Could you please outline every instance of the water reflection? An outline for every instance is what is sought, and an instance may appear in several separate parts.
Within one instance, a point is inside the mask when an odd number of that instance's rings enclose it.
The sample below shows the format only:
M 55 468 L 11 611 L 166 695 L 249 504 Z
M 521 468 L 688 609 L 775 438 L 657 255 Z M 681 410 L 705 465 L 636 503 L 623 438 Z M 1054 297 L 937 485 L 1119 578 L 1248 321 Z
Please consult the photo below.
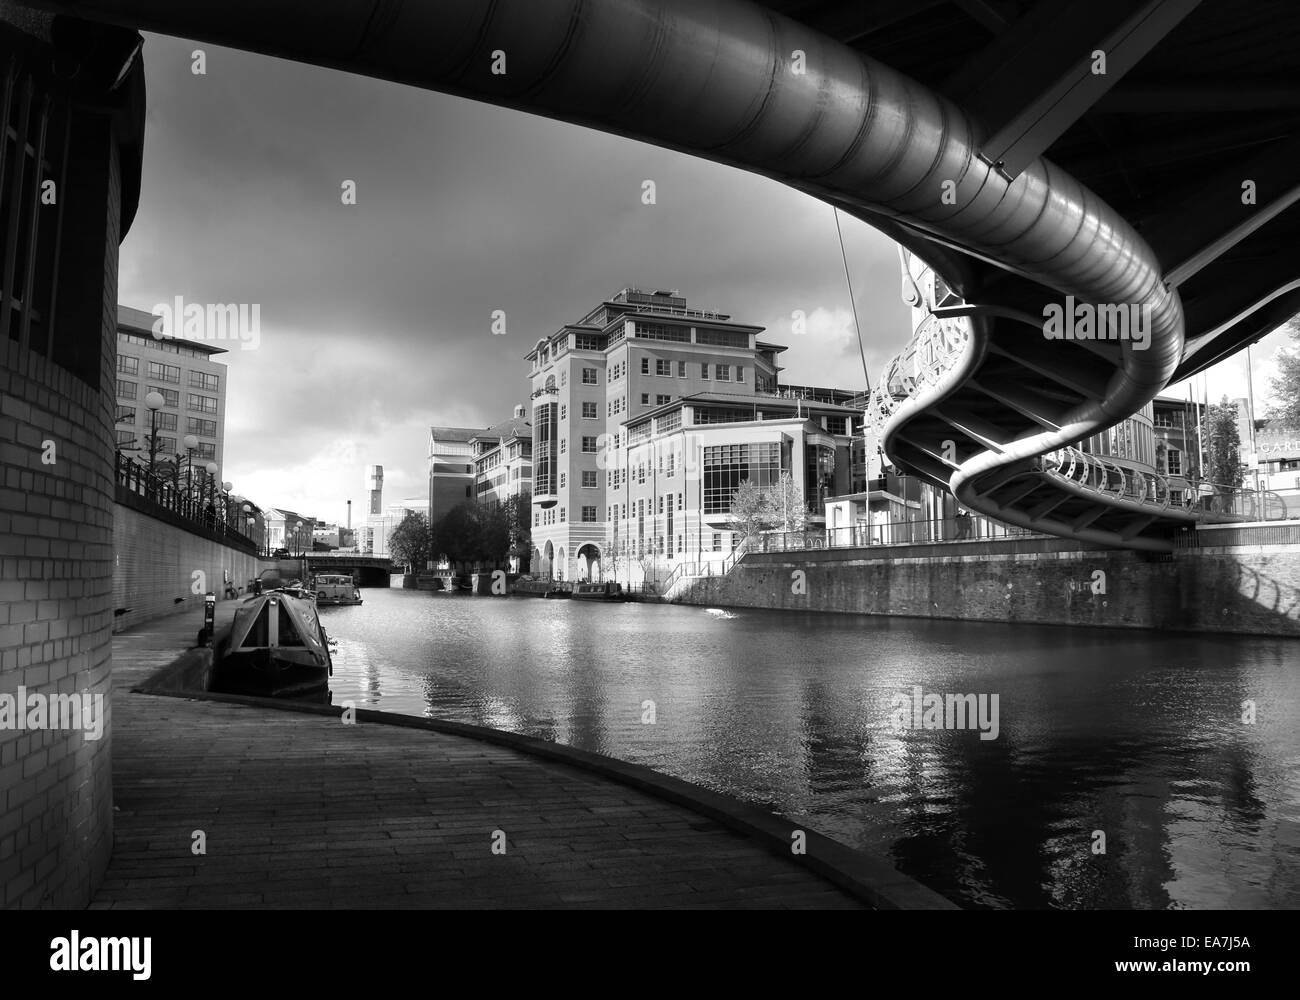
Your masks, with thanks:
M 339 639 L 333 682 L 335 700 L 507 729 L 626 759 L 777 809 L 851 845 L 894 859 L 902 869 L 965 905 L 997 907 L 1293 907 L 1300 903 L 1299 642 L 956 623 L 739 610 L 729 619 L 692 607 L 477 598 L 371 589 L 363 606 L 321 609 L 331 635 Z M 976 731 L 896 730 L 890 722 L 891 698 L 918 685 L 926 692 L 999 694 L 999 737 L 984 741 Z M 1258 707 L 1255 725 L 1241 722 L 1247 700 Z M 656 723 L 642 723 L 645 701 L 654 701 Z

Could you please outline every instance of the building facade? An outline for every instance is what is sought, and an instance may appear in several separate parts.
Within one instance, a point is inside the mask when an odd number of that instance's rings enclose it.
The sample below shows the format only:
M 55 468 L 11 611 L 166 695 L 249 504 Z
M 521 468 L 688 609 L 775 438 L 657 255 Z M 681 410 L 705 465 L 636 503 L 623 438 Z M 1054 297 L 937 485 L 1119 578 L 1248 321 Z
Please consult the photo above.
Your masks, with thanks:
M 852 488 L 852 436 L 861 412 L 849 392 L 780 386 L 778 354 L 786 348 L 758 340 L 763 328 L 734 321 L 725 313 L 691 308 L 677 292 L 644 292 L 629 288 L 601 303 L 575 323 L 539 340 L 528 356 L 532 386 L 533 480 L 532 573 L 543 578 L 641 581 L 666 577 L 680 561 L 724 561 L 737 539 L 730 513 L 730 494 L 748 477 L 767 489 L 785 472 L 792 476 L 805 517 L 821 522 L 824 498 Z
M 453 508 L 474 498 L 475 480 L 474 464 L 475 449 L 471 442 L 477 435 L 484 433 L 484 428 L 434 426 L 430 428 L 427 462 L 428 466 L 429 494 L 427 516 L 431 527 Z
M 151 423 L 156 427 L 155 467 L 167 474 L 179 467 L 181 476 L 204 476 L 190 471 L 204 468 L 211 461 L 224 470 L 224 433 L 228 368 L 214 359 L 226 349 L 197 341 L 153 336 L 154 315 L 119 304 L 116 361 L 116 441 L 118 450 L 144 464 L 149 464 Z M 154 416 L 145 403 L 149 393 L 157 391 L 164 400 Z M 186 448 L 185 438 L 191 436 L 198 442 L 192 450 Z
M 510 419 L 475 434 L 470 440 L 474 461 L 474 494 L 478 502 L 495 507 L 505 504 L 513 497 L 532 497 L 532 426 L 528 420 L 526 407 L 521 404 L 516 406 Z

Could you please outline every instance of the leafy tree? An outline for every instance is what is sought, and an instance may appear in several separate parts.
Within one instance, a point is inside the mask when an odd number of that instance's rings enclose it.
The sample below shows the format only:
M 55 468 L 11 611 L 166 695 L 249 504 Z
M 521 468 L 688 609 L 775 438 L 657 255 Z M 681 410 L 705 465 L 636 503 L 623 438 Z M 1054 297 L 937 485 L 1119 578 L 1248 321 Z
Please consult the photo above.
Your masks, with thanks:
M 737 526 L 737 530 L 745 540 L 778 522 L 770 496 L 759 489 L 753 481 L 745 479 L 731 497 L 731 515 Z
M 1207 481 L 1217 486 L 1239 487 L 1242 483 L 1244 475 L 1241 463 L 1241 445 L 1237 421 L 1238 415 L 1237 407 L 1224 395 L 1220 403 L 1208 406 L 1202 418 L 1201 433 L 1205 455 Z
M 407 514 L 389 536 L 388 545 L 394 561 L 419 570 L 423 569 L 431 553 L 431 541 L 427 516 L 421 512 L 412 512 Z
M 1300 427 L 1300 318 L 1294 318 L 1288 323 L 1292 344 L 1289 350 L 1280 351 L 1274 361 L 1277 373 L 1271 380 L 1271 389 L 1275 399 L 1268 413 L 1269 418 L 1289 427 Z
M 785 471 L 781 475 L 779 481 L 772 489 L 769 496 L 773 514 L 781 530 L 789 532 L 803 531 L 807 526 L 808 514 L 801 484 L 796 481 L 789 472 Z

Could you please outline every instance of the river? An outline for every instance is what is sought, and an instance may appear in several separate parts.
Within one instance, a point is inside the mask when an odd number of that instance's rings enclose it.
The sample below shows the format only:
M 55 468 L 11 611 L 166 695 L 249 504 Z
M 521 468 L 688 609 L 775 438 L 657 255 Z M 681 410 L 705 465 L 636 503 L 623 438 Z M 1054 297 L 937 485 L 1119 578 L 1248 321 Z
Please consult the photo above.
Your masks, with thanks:
M 321 609 L 324 626 L 337 641 L 333 702 L 506 729 L 627 760 L 771 808 L 853 847 L 893 860 L 901 869 L 963 906 L 985 908 L 1296 908 L 1300 896 L 1300 642 L 1286 639 L 1193 635 L 642 604 L 607 604 L 366 589 L 362 606 Z M 984 716 L 973 713 L 965 728 L 925 728 L 926 716 L 905 706 L 934 695 L 983 695 Z

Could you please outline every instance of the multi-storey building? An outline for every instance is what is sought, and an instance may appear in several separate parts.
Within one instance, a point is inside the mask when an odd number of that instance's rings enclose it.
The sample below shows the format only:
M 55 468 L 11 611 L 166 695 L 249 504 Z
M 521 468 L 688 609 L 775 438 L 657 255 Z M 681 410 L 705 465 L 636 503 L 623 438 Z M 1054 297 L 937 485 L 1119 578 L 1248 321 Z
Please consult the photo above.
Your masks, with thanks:
M 182 470 L 201 469 L 213 461 L 222 470 L 228 367 L 213 360 L 226 349 L 201 342 L 170 337 L 156 338 L 153 333 L 155 318 L 151 313 L 118 305 L 116 434 L 118 450 L 145 463 L 149 462 L 151 418 L 156 429 L 155 467 L 167 472 L 175 462 Z M 164 399 L 154 418 L 146 402 L 150 392 L 157 391 Z M 187 449 L 184 442 L 190 435 L 198 442 L 192 450 Z
M 286 549 L 293 555 L 312 550 L 314 528 L 316 523 L 315 519 L 285 508 L 271 508 L 264 511 L 265 534 L 268 551 L 273 552 L 279 549 Z
M 746 477 L 768 489 L 784 471 L 791 473 L 811 518 L 821 521 L 823 497 L 851 488 L 851 435 L 861 410 L 848 405 L 851 393 L 779 387 L 777 355 L 786 348 L 757 340 L 763 328 L 732 321 L 728 314 L 692 308 L 675 292 L 623 290 L 576 322 L 539 341 L 530 353 L 533 408 L 533 572 L 544 577 L 639 580 L 664 575 L 680 560 L 723 560 L 734 542 L 729 497 Z
M 477 433 L 469 441 L 473 452 L 474 461 L 475 497 L 481 503 L 498 507 L 512 497 L 526 497 L 532 494 L 532 427 L 528 420 L 526 406 L 516 405 L 512 418 Z
M 435 426 L 430 428 L 428 456 L 429 499 L 427 516 L 431 527 L 453 508 L 460 504 L 473 499 L 475 482 L 474 463 L 475 450 L 471 442 L 476 435 L 483 433 L 483 428 L 447 427 Z

